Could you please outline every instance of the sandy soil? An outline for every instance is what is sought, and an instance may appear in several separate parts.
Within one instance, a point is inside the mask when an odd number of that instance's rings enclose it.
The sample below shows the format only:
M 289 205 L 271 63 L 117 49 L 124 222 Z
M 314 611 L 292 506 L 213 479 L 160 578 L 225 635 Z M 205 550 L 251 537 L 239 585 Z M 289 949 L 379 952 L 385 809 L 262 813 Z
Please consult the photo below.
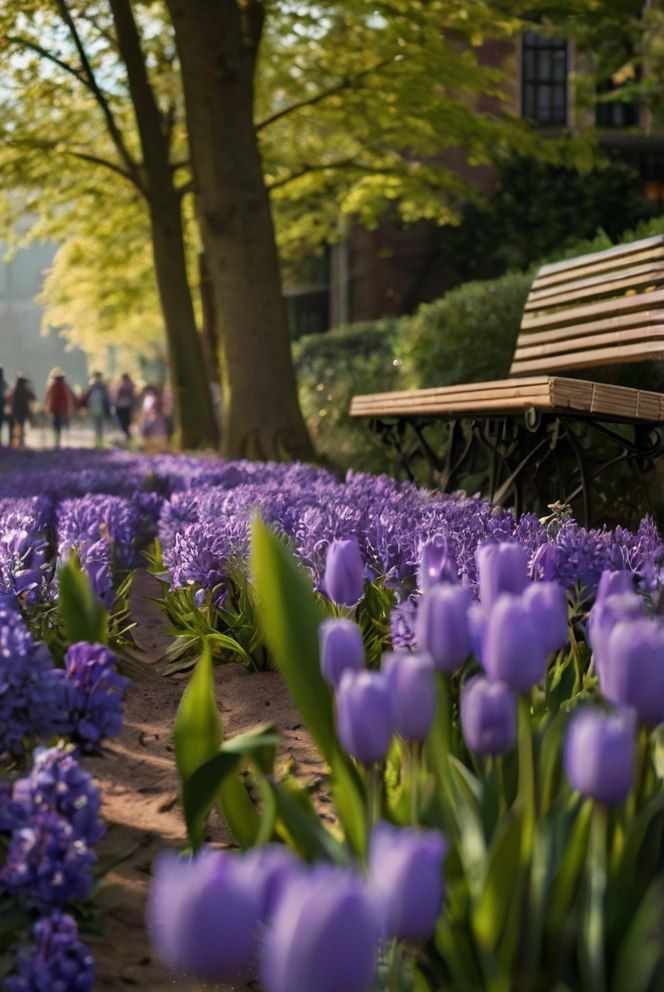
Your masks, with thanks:
M 103 800 L 103 814 L 110 828 L 99 849 L 102 859 L 130 852 L 130 856 L 109 873 L 104 920 L 105 938 L 92 944 L 98 966 L 97 990 L 139 989 L 146 992 L 174 989 L 183 992 L 200 992 L 202 984 L 172 977 L 153 957 L 144 925 L 144 910 L 153 859 L 164 847 L 183 847 L 184 832 L 172 743 L 173 721 L 185 682 L 162 676 L 159 662 L 168 643 L 160 610 L 144 597 L 159 595 L 159 584 L 147 573 L 138 573 L 132 592 L 132 610 L 138 624 L 134 635 L 140 651 L 124 670 L 134 681 L 127 695 L 123 733 L 102 756 L 87 759 L 86 765 L 100 782 Z M 319 758 L 282 681 L 277 673 L 248 674 L 239 664 L 223 666 L 214 673 L 225 736 L 232 736 L 265 721 L 277 724 L 282 740 L 279 761 L 294 761 L 299 775 L 318 786 L 322 782 Z M 210 821 L 210 840 L 231 843 L 224 825 L 214 814 Z M 257 987 L 251 983 L 235 989 Z

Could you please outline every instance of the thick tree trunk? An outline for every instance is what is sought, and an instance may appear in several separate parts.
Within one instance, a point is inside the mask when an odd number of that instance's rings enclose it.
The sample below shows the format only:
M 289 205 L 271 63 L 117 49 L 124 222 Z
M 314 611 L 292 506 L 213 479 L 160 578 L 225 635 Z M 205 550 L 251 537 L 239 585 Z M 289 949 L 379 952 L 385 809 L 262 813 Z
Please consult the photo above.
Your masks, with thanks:
M 139 35 L 129 0 L 110 0 L 120 53 L 125 65 L 142 148 L 145 191 L 150 213 L 154 262 L 167 339 L 177 441 L 184 447 L 216 446 L 218 435 L 202 343 L 197 327 L 186 265 L 180 194 L 176 188 L 170 163 L 169 142 L 147 73 Z
M 253 78 L 263 5 L 253 0 L 167 0 L 175 32 L 182 69 L 190 147 L 202 235 L 215 306 L 223 394 L 222 453 L 230 457 L 308 457 L 312 450 L 298 403 L 274 231 L 253 121 Z

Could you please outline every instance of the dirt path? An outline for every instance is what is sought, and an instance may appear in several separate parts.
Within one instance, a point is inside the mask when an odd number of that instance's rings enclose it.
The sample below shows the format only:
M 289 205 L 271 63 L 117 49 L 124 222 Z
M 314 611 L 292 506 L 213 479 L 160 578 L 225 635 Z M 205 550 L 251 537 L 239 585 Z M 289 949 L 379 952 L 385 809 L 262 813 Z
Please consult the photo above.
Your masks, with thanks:
M 167 644 L 161 612 L 144 597 L 158 595 L 158 583 L 147 573 L 138 573 L 132 592 L 132 610 L 138 625 L 134 635 L 143 655 L 125 672 L 134 680 L 127 697 L 123 732 L 103 756 L 87 759 L 86 765 L 100 782 L 103 800 L 103 814 L 110 828 L 99 850 L 103 858 L 131 851 L 132 855 L 107 875 L 111 888 L 104 918 L 105 938 L 92 944 L 98 967 L 97 990 L 139 989 L 143 992 L 161 992 L 166 989 L 197 992 L 203 987 L 197 982 L 175 979 L 153 959 L 144 924 L 144 907 L 150 881 L 151 864 L 161 849 L 183 846 L 184 832 L 172 744 L 173 723 L 184 682 L 161 675 L 159 661 Z M 321 762 L 282 681 L 276 673 L 249 674 L 239 664 L 221 667 L 214 673 L 226 736 L 232 736 L 265 721 L 275 722 L 283 739 L 280 760 L 293 760 L 302 776 L 320 781 Z M 210 839 L 229 844 L 230 838 L 223 824 L 214 814 L 210 821 Z

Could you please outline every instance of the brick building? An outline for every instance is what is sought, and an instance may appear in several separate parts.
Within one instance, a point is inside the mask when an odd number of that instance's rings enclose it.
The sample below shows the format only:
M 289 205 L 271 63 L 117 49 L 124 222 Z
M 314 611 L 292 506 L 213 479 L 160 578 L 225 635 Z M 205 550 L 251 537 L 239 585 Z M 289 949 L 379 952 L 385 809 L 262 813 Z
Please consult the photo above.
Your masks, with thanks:
M 437 298 L 454 283 L 439 258 L 437 225 L 424 221 L 407 227 L 386 221 L 371 231 L 356 226 L 345 241 L 329 246 L 321 256 L 304 265 L 298 282 L 286 286 L 285 294 L 293 336 L 319 332 L 344 322 L 368 320 L 411 312 L 419 304 Z M 574 77 L 588 67 L 588 54 L 576 51 L 574 43 L 563 37 L 557 38 L 526 32 L 515 46 L 497 42 L 484 46 L 483 63 L 504 68 L 508 81 L 507 110 L 532 121 L 546 134 L 554 136 L 564 130 L 576 132 L 597 126 L 601 145 L 619 154 L 639 175 L 643 195 L 664 206 L 664 134 L 655 135 L 647 109 L 636 104 L 598 102 L 594 108 L 581 108 L 574 102 Z M 490 195 L 495 176 L 490 168 L 470 170 L 460 152 L 449 162 Z M 496 110 L 490 99 L 480 96 L 478 110 Z

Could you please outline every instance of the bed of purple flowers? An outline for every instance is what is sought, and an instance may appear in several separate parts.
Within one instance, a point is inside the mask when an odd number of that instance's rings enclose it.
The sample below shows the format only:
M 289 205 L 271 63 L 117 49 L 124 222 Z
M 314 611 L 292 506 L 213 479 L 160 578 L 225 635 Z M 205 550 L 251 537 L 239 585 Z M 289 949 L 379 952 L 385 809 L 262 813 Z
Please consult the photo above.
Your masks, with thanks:
M 259 972 L 267 992 L 370 989 L 656 989 L 663 965 L 652 939 L 662 921 L 662 739 L 656 728 L 664 716 L 664 628 L 659 620 L 664 544 L 652 521 L 644 518 L 638 530 L 585 530 L 562 511 L 545 520 L 494 510 L 481 498 L 434 493 L 388 479 L 350 473 L 343 482 L 322 468 L 296 464 L 224 463 L 212 458 L 81 452 L 0 456 L 0 901 L 12 921 L 0 934 L 0 972 L 8 990 L 92 988 L 94 965 L 83 939 L 94 909 L 95 846 L 103 830 L 95 787 L 77 757 L 118 733 L 125 682 L 112 655 L 131 636 L 126 595 L 132 569 L 145 564 L 161 579 L 173 638 L 170 671 L 194 669 L 174 732 L 192 860 L 168 859 L 158 866 L 151 916 L 157 948 L 174 967 L 218 981 Z M 211 664 L 239 658 L 249 669 L 279 667 L 325 762 L 339 821 L 332 829 L 321 823 L 298 781 L 275 771 L 272 727 L 223 742 L 212 689 Z M 207 815 L 216 804 L 246 855 L 200 851 Z

